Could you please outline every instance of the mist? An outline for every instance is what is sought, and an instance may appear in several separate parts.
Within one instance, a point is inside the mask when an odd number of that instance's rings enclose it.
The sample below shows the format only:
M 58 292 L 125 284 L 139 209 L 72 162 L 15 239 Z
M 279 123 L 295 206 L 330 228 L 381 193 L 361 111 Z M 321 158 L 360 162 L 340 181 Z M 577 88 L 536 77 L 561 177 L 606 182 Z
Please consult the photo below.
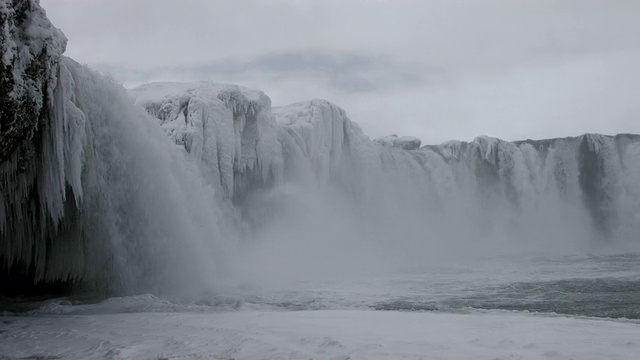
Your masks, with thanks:
M 638 249 L 636 241 L 638 188 L 636 166 L 638 155 L 637 137 L 588 135 L 579 137 L 513 143 L 481 136 L 470 143 L 454 142 L 407 151 L 400 146 L 371 140 L 335 105 L 321 101 L 312 101 L 274 109 L 284 166 L 276 181 L 266 186 L 248 186 L 249 191 L 236 205 L 250 233 L 241 243 L 231 275 L 233 282 L 268 288 L 295 288 L 348 279 L 371 279 L 455 264 L 471 264 L 498 257 L 582 255 Z

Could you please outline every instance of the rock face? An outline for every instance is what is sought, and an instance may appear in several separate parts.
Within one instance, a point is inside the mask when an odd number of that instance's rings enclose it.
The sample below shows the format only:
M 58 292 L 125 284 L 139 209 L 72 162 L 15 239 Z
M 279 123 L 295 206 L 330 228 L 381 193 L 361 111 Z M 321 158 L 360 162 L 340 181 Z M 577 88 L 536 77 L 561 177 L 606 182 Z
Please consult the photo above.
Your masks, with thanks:
M 0 162 L 5 162 L 11 157 L 22 169 L 26 169 L 31 163 L 36 152 L 35 138 L 39 128 L 47 125 L 48 110 L 57 79 L 58 64 L 66 45 L 66 39 L 60 31 L 53 27 L 36 1 L 4 0 L 0 2 L 0 56 L 0 115 Z

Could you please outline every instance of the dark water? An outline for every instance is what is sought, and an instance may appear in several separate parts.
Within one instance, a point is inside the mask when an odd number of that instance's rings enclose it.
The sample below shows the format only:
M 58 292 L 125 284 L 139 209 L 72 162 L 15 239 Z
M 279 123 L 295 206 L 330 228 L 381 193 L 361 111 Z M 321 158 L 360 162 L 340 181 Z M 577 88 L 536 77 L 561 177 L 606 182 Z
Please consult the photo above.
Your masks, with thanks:
M 472 308 L 492 310 L 496 309 L 597 317 L 640 319 L 640 255 L 636 254 L 619 255 L 576 257 L 568 257 L 554 260 L 544 259 L 533 260 L 523 265 L 524 271 L 520 274 L 514 274 L 512 282 L 506 279 L 495 284 L 473 285 L 449 295 L 432 297 L 428 296 L 392 299 L 375 303 L 372 308 L 379 310 L 422 311 L 454 311 Z
M 311 283 L 305 290 L 283 291 L 245 297 L 241 300 L 248 304 L 265 304 L 289 310 L 309 310 L 330 308 L 357 307 L 388 311 L 420 311 L 469 312 L 475 309 L 524 311 L 579 316 L 615 318 L 640 319 L 640 254 L 631 254 L 525 258 L 504 258 L 464 265 L 456 264 L 435 267 L 424 271 L 415 271 L 396 276 L 339 283 L 328 283 L 323 286 Z
M 408 269 L 392 276 L 373 275 L 338 279 L 288 282 L 275 286 L 271 284 L 265 286 L 246 284 L 220 292 L 208 292 L 195 299 L 163 299 L 149 294 L 96 301 L 85 301 L 81 299 L 61 298 L 12 305 L 8 310 L 14 313 L 40 313 L 73 314 L 162 311 L 179 312 L 202 311 L 237 311 L 247 309 L 276 309 L 292 311 L 330 309 L 371 309 L 383 311 L 414 311 L 471 312 L 479 310 L 504 310 L 591 317 L 640 319 L 640 253 L 631 254 L 542 257 L 508 257 L 471 262 L 451 263 Z
M 428 311 L 444 311 L 468 308 L 512 310 L 598 317 L 640 319 L 640 279 L 625 279 L 603 278 L 601 279 L 570 279 L 557 281 L 539 282 L 522 282 L 493 287 L 488 287 L 471 295 L 455 297 L 438 301 L 421 301 L 417 299 L 409 300 L 393 300 L 376 303 L 372 307 L 377 310 Z

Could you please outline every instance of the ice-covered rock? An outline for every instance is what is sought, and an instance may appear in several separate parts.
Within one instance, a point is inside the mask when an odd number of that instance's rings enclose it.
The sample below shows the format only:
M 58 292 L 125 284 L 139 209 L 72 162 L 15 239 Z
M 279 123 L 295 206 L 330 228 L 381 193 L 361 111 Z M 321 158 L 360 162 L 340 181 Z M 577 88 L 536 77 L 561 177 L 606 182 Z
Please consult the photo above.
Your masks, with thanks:
M 66 41 L 62 33 L 51 25 L 36 0 L 14 1 L 0 0 L 2 65 L 0 103 L 0 129 L 2 158 L 0 162 L 0 290 L 4 293 L 19 291 L 40 282 L 58 282 L 121 293 L 147 291 L 158 293 L 175 286 L 182 287 L 210 274 L 208 270 L 216 260 L 215 244 L 233 237 L 232 215 L 220 208 L 211 186 L 204 186 L 197 170 L 162 132 L 153 119 L 132 101 L 123 88 L 93 71 L 61 55 Z
M 36 0 L 15 1 L 1 0 L 0 5 L 0 88 L 2 95 L 0 99 L 0 107 L 2 116 L 0 124 L 0 163 L 12 156 L 14 162 L 20 161 L 22 167 L 26 167 L 33 159 L 34 147 L 33 140 L 39 127 L 46 125 L 47 107 L 52 101 L 53 90 L 56 84 L 58 64 L 61 55 L 65 50 L 67 39 L 59 30 L 53 27 Z
M 396 146 L 401 148 L 405 150 L 418 150 L 421 144 L 421 140 L 415 137 L 407 136 L 403 136 L 396 140 Z
M 72 113 L 68 121 L 55 121 L 61 109 L 53 110 L 53 103 L 65 100 L 57 85 L 61 76 L 60 61 L 67 42 L 65 36 L 50 23 L 38 2 L 33 0 L 17 1 L 1 0 L 0 5 L 0 117 L 0 240 L 0 252 L 1 266 L 8 268 L 15 264 L 26 267 L 31 267 L 37 280 L 50 273 L 53 278 L 67 278 L 78 270 L 71 264 L 66 270 L 46 271 L 46 257 L 55 258 L 56 251 L 47 251 L 50 236 L 59 227 L 66 226 L 60 222 L 68 208 L 73 208 L 82 197 L 82 191 L 78 186 L 78 180 L 81 169 L 77 161 L 82 152 L 83 133 L 76 133 L 76 124 L 84 120 Z M 67 247 L 74 248 L 74 240 L 69 238 Z
M 236 187 L 240 186 L 249 178 L 255 177 L 263 181 L 273 176 L 281 165 L 278 161 L 280 151 L 274 121 L 270 111 L 271 101 L 263 92 L 233 85 L 223 85 L 209 82 L 199 83 L 155 83 L 143 85 L 130 91 L 130 95 L 152 115 L 160 120 L 162 127 L 175 143 L 182 146 L 193 157 L 204 162 L 205 166 L 211 173 L 212 182 L 221 187 L 228 196 L 232 196 Z
M 344 110 L 327 101 L 317 99 L 272 109 L 278 125 L 278 137 L 283 151 L 282 158 L 287 174 L 283 174 L 280 178 L 287 178 L 304 175 L 312 176 L 306 180 L 326 184 L 330 178 L 345 168 L 346 157 L 362 141 L 364 136 L 357 125 L 353 123 L 348 119 Z
M 514 207 L 528 221 L 545 218 L 549 215 L 561 218 L 568 213 L 574 213 L 574 220 L 584 208 L 590 220 L 580 224 L 590 223 L 586 227 L 594 226 L 598 237 L 610 238 L 618 236 L 629 239 L 632 235 L 629 229 L 638 229 L 635 219 L 640 213 L 640 199 L 636 195 L 639 190 L 637 169 L 638 163 L 637 150 L 640 146 L 640 136 L 627 134 L 612 136 L 593 134 L 587 134 L 577 137 L 509 142 L 487 137 L 478 137 L 471 143 L 452 141 L 436 146 L 424 146 L 420 152 L 432 151 L 440 155 L 456 171 L 472 175 L 476 184 L 484 191 L 490 188 Z
M 194 138 L 215 138 L 216 144 L 229 143 L 229 158 L 245 166 L 231 167 L 229 161 L 222 161 L 215 151 L 195 151 L 214 174 L 223 173 L 221 184 L 230 184 L 233 178 L 237 194 L 241 197 L 254 190 L 257 184 L 265 185 L 267 176 L 274 180 L 271 185 L 291 181 L 319 187 L 336 186 L 355 202 L 372 209 L 381 209 L 377 223 L 385 223 L 385 213 L 410 212 L 402 218 L 424 223 L 423 217 L 432 218 L 431 230 L 440 226 L 453 226 L 451 219 L 467 217 L 488 236 L 496 236 L 495 231 L 506 232 L 500 236 L 512 237 L 519 233 L 539 234 L 540 228 L 557 230 L 580 222 L 584 237 L 629 237 L 636 217 L 640 216 L 637 180 L 635 150 L 640 138 L 633 135 L 606 136 L 590 134 L 574 138 L 511 142 L 485 136 L 478 137 L 471 142 L 453 141 L 435 146 L 420 146 L 420 139 L 393 135 L 371 141 L 341 108 L 325 100 L 313 100 L 271 109 L 269 100 L 262 92 L 208 83 L 172 85 L 168 95 L 166 84 L 149 84 L 133 91 L 139 103 L 162 122 L 166 132 L 180 145 L 192 153 Z M 261 141 L 242 141 L 242 132 L 226 130 L 234 123 L 227 104 L 217 98 L 224 89 L 235 89 L 249 99 L 265 99 L 258 102 L 255 132 L 251 136 Z M 196 93 L 200 103 L 207 103 L 210 115 L 205 123 L 228 124 L 228 128 L 211 126 L 211 132 L 204 135 L 201 124 L 192 129 L 195 120 L 202 117 L 197 107 L 187 106 Z M 270 174 L 238 190 L 237 179 L 257 160 L 263 170 L 266 163 Z M 165 90 L 148 97 L 154 88 Z
M 415 137 L 407 136 L 399 137 L 395 135 L 391 135 L 375 139 L 374 142 L 384 146 L 395 147 L 405 150 L 415 150 L 419 149 L 421 144 L 421 140 Z

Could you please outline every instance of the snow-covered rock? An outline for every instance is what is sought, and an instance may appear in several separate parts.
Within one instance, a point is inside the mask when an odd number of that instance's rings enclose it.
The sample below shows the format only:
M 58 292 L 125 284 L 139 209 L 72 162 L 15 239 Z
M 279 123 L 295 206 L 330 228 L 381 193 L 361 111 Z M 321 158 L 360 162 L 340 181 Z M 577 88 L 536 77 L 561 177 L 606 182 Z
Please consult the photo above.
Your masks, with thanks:
M 123 293 L 149 290 L 158 293 L 170 287 L 197 283 L 216 261 L 216 244 L 233 237 L 232 215 L 220 207 L 212 187 L 204 185 L 197 170 L 162 132 L 151 116 L 133 102 L 123 88 L 95 72 L 61 55 L 66 41 L 62 33 L 51 25 L 36 0 L 14 1 L 0 0 L 2 67 L 1 119 L 0 208 L 0 288 L 5 293 L 48 281 Z
M 46 124 L 46 108 L 51 101 L 57 78 L 58 63 L 68 41 L 61 31 L 53 27 L 36 0 L 15 1 L 1 0 L 0 5 L 0 90 L 3 95 L 0 99 L 0 108 L 2 112 L 0 131 L 0 161 L 3 162 L 13 155 L 13 162 L 20 158 L 21 166 L 28 166 L 33 159 L 34 146 L 32 142 L 39 127 Z
M 633 135 L 606 136 L 589 134 L 574 138 L 511 142 L 485 136 L 476 137 L 471 143 L 454 141 L 435 146 L 422 146 L 418 138 L 390 136 L 371 141 L 340 107 L 325 100 L 313 100 L 271 109 L 269 99 L 259 91 L 209 83 L 191 84 L 149 84 L 132 91 L 138 102 L 162 122 L 162 126 L 175 142 L 200 159 L 214 175 L 220 174 L 224 191 L 241 197 L 264 186 L 271 187 L 284 182 L 294 182 L 317 189 L 330 187 L 344 193 L 344 198 L 378 212 L 370 222 L 382 225 L 396 214 L 403 213 L 406 228 L 414 227 L 412 221 L 425 224 L 418 232 L 402 236 L 408 238 L 442 227 L 455 227 L 451 219 L 466 218 L 481 233 L 489 237 L 508 237 L 537 234 L 531 237 L 553 237 L 558 230 L 585 229 L 578 237 L 591 238 L 629 238 L 640 210 L 638 193 L 635 150 L 640 138 Z M 242 102 L 241 110 L 242 117 L 232 116 L 231 106 L 218 98 L 223 91 L 236 93 Z M 255 129 L 245 141 L 242 119 L 251 117 L 251 111 L 256 111 Z M 260 167 L 262 176 L 251 182 L 239 182 L 245 172 Z M 194 143 L 216 144 L 213 151 L 194 150 Z M 203 112 L 194 99 L 205 105 L 205 120 L 198 122 Z M 455 232 L 455 237 L 473 236 Z M 387 225 L 391 228 L 398 225 L 396 221 Z
M 82 198 L 82 191 L 77 187 L 80 168 L 76 159 L 81 153 L 82 134 L 71 134 L 75 129 L 75 123 L 84 121 L 81 117 L 71 116 L 68 122 L 56 121 L 58 113 L 52 110 L 53 104 L 64 97 L 57 87 L 60 76 L 60 61 L 67 41 L 63 34 L 50 23 L 36 0 L 15 1 L 1 0 L 0 6 L 0 183 L 0 258 L 2 267 L 10 267 L 14 264 L 32 269 L 37 280 L 46 276 L 45 259 L 56 254 L 47 250 L 47 244 L 52 232 L 56 231 L 65 213 L 65 202 L 68 196 L 70 204 Z M 70 266 L 68 270 L 50 271 L 53 278 L 66 278 L 77 270 Z M 73 128 L 69 133 L 63 134 L 65 128 Z M 69 239 L 69 248 L 74 241 Z
M 288 173 L 283 174 L 282 178 L 289 178 L 293 176 L 307 175 L 307 181 L 311 181 L 326 184 L 330 178 L 345 169 L 347 158 L 351 152 L 366 138 L 357 125 L 348 119 L 344 110 L 327 101 L 316 99 L 273 109 L 278 127 L 278 137 L 283 151 L 282 158 Z
M 384 146 L 395 147 L 405 150 L 415 150 L 419 149 L 421 144 L 421 140 L 415 137 L 407 136 L 399 137 L 395 135 L 391 135 L 375 139 L 374 142 L 378 143 Z
M 420 147 L 421 143 L 421 140 L 415 137 L 407 136 L 403 136 L 396 140 L 396 146 L 397 146 L 405 150 L 416 150 Z
M 136 102 L 160 121 L 162 127 L 175 143 L 183 147 L 192 156 L 205 164 L 206 169 L 210 171 L 212 182 L 221 187 L 227 195 L 232 196 L 236 187 L 243 183 L 244 176 L 256 177 L 263 181 L 273 176 L 281 165 L 278 161 L 280 152 L 274 121 L 270 111 L 271 101 L 263 92 L 232 85 L 222 85 L 209 82 L 199 83 L 155 83 L 143 85 L 130 91 Z

